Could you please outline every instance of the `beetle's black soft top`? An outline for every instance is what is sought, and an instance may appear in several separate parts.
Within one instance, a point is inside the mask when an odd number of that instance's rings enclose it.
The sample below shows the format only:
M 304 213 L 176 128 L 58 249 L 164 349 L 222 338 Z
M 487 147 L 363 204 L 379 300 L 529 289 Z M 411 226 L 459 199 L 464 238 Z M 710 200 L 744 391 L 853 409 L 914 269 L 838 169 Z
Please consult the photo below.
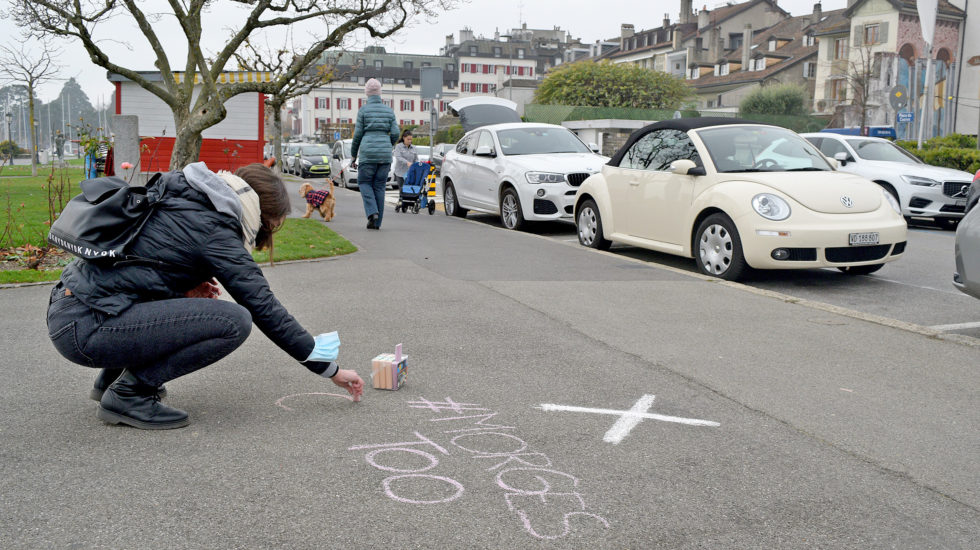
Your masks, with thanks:
M 654 130 L 669 129 L 684 131 L 714 126 L 740 124 L 766 124 L 759 122 L 737 118 L 719 117 L 693 117 L 687 118 L 667 119 L 648 125 L 633 132 L 623 147 L 621 147 L 607 164 L 611 166 L 618 166 L 626 152 L 639 140 L 647 134 Z

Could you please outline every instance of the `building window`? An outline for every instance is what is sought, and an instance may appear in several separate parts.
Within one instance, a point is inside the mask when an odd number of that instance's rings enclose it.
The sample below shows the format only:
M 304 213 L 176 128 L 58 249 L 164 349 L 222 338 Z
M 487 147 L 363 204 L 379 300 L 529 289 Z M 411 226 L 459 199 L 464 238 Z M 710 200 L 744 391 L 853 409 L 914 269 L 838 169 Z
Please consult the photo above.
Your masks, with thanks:
M 878 44 L 880 36 L 879 33 L 879 24 L 873 24 L 869 25 L 865 25 L 864 30 L 864 44 Z
M 692 79 L 698 79 L 700 75 L 700 71 L 698 67 L 692 67 L 690 70 L 690 74 L 689 78 Z
M 768 42 L 768 47 L 769 51 L 774 51 L 777 47 L 777 41 L 775 38 L 771 38 Z
M 407 61 L 403 63 L 404 69 L 411 70 L 415 67 L 413 67 L 413 62 L 411 61 Z
M 836 79 L 831 82 L 831 99 L 835 101 L 842 101 L 846 100 L 846 81 L 843 79 Z
M 455 65 L 453 64 L 447 64 L 446 66 L 446 70 L 449 72 L 451 72 L 455 71 Z
M 517 51 L 517 58 L 520 59 L 524 59 L 525 55 L 525 50 L 522 48 L 518 48 Z
M 714 106 L 714 100 L 707 100 L 706 107 L 709 108 L 713 108 Z
M 350 110 L 351 108 L 351 98 L 337 98 L 337 110 L 345 109 Z
M 431 107 L 431 100 L 423 100 L 420 105 L 420 109 L 422 112 L 426 112 L 430 111 Z
M 470 46 L 469 49 L 470 56 L 476 56 L 477 54 L 477 46 Z
M 741 47 L 743 42 L 743 34 L 739 33 L 729 33 L 729 49 L 732 50 L 737 49 Z
M 328 109 L 328 99 L 326 98 L 316 98 L 316 108 L 319 109 Z
M 365 67 L 366 65 L 366 59 L 362 58 L 358 58 L 357 61 L 357 65 L 361 67 Z
M 502 51 L 501 47 L 493 47 L 493 53 L 494 57 L 498 58 L 502 56 Z
M 803 74 L 804 78 L 816 78 L 816 63 L 810 62 L 804 62 L 803 67 Z
M 815 39 L 814 35 L 810 34 L 808 34 L 804 36 L 804 46 L 810 47 L 815 45 Z
M 838 60 L 845 59 L 847 55 L 847 38 L 837 38 L 834 42 L 834 55 L 833 59 Z
M 374 66 L 376 69 L 380 69 L 383 68 L 383 60 L 374 60 Z

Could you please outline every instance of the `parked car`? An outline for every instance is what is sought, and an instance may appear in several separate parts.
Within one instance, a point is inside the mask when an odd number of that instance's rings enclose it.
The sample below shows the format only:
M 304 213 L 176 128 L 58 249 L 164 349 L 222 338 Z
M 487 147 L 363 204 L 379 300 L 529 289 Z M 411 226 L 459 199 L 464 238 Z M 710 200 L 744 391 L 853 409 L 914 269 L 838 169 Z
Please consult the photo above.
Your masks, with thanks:
M 316 177 L 326 177 L 330 175 L 331 171 L 330 163 L 331 147 L 324 144 L 308 144 L 298 148 L 294 162 L 294 168 L 302 178 L 313 176 Z
M 441 175 L 441 167 L 446 154 L 447 153 L 455 148 L 455 144 L 448 144 L 444 143 L 442 144 L 437 144 L 432 148 L 432 152 L 430 158 L 431 163 L 436 166 L 436 173 Z
M 978 171 L 976 178 L 973 182 L 967 200 L 966 213 L 958 227 L 956 233 L 954 249 L 956 270 L 953 277 L 953 285 L 963 292 L 976 298 L 980 299 L 980 207 L 976 207 L 980 199 L 980 171 Z
M 347 188 L 357 188 L 357 169 L 350 169 L 352 142 L 351 138 L 333 142 L 330 163 L 330 174 L 335 184 Z
M 449 106 L 459 113 L 465 134 L 454 149 L 445 154 L 441 175 L 446 215 L 463 217 L 471 209 L 500 215 L 504 228 L 520 229 L 526 221 L 564 220 L 573 221 L 573 197 L 578 186 L 590 175 L 599 171 L 608 158 L 595 153 L 572 132 L 560 125 L 521 123 L 514 103 L 504 99 L 480 97 L 454 101 Z
M 838 135 L 826 133 L 806 133 L 804 137 L 819 148 L 824 155 L 839 161 L 839 170 L 863 176 L 879 184 L 897 199 L 906 218 L 917 217 L 932 218 L 936 224 L 946 228 L 954 228 L 965 212 L 966 194 L 973 176 L 966 172 L 928 165 L 892 142 L 880 138 Z
M 901 257 L 905 249 L 907 229 L 896 199 L 866 178 L 838 171 L 815 147 L 788 129 L 730 118 L 690 118 L 661 121 L 638 130 L 599 173 L 587 178 L 575 196 L 575 214 L 580 244 L 604 250 L 613 242 L 694 258 L 700 273 L 731 280 L 739 279 L 750 269 L 787 269 L 835 267 L 848 274 L 868 274 Z
M 309 144 L 296 142 L 284 145 L 283 160 L 284 172 L 291 174 L 298 174 L 298 156 L 300 148 Z

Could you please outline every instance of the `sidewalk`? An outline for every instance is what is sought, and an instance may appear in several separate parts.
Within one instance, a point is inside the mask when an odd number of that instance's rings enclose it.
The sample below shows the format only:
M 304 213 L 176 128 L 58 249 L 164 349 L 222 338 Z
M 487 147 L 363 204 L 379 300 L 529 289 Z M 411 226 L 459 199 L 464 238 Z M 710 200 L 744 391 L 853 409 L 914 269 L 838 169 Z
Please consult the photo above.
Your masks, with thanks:
M 313 376 L 255 330 L 242 349 L 209 368 L 169 383 L 168 403 L 188 410 L 193 424 L 181 430 L 153 433 L 100 424 L 86 395 L 95 373 L 62 360 L 47 341 L 42 317 L 49 286 L 0 289 L 0 328 L 6 352 L 0 362 L 0 407 L 5 458 L 0 467 L 0 491 L 5 503 L 0 547 L 290 547 L 638 548 L 667 547 L 970 547 L 976 540 L 980 486 L 976 460 L 979 417 L 975 349 L 808 308 L 582 248 L 440 215 L 385 214 L 381 231 L 365 230 L 359 195 L 338 189 L 335 221 L 327 224 L 360 247 L 359 253 L 334 259 L 265 268 L 272 288 L 294 316 L 313 333 L 340 330 L 342 365 L 368 375 L 371 358 L 403 342 L 409 358 L 409 385 L 397 393 L 368 389 L 361 404 L 351 404 L 331 382 Z M 718 427 L 686 425 L 646 418 L 613 445 L 602 438 L 619 417 L 581 412 L 546 412 L 542 404 L 625 411 L 645 395 L 656 395 L 649 413 L 716 422 Z M 302 213 L 297 183 L 289 183 L 295 213 Z

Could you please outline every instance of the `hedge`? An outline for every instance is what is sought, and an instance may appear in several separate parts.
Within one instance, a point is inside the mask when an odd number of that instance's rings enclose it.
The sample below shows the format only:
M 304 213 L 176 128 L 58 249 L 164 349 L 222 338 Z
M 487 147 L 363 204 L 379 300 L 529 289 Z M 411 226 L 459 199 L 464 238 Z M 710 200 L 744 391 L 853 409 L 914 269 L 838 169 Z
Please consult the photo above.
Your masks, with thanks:
M 980 168 L 980 150 L 976 149 L 977 142 L 975 137 L 958 134 L 951 134 L 947 136 L 933 138 L 923 142 L 923 148 L 918 150 L 916 141 L 901 141 L 895 142 L 927 164 L 961 170 L 974 175 Z

